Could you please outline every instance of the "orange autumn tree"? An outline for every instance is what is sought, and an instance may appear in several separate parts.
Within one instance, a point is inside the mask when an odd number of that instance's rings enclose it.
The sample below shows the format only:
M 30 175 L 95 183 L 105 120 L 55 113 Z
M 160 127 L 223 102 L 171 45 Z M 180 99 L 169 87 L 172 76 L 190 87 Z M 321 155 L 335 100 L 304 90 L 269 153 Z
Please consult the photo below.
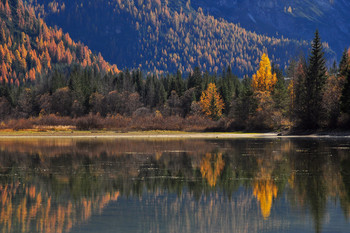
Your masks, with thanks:
M 252 82 L 252 86 L 254 90 L 254 92 L 268 92 L 270 93 L 273 89 L 277 81 L 276 73 L 272 73 L 271 68 L 271 64 L 267 54 L 263 53 L 261 60 L 259 64 L 259 68 L 256 74 L 253 75 Z
M 202 93 L 199 104 L 205 114 L 215 120 L 221 117 L 222 113 L 222 111 L 224 108 L 224 103 L 220 95 L 217 91 L 217 89 L 215 83 L 209 83 L 208 88 L 204 91 Z
M 254 93 L 254 98 L 257 104 L 256 108 L 256 112 L 251 117 L 250 121 L 255 128 L 264 129 L 271 129 L 275 127 L 279 124 L 279 114 L 274 108 L 274 101 L 271 95 L 271 93 L 274 89 L 277 82 L 277 77 L 276 73 L 272 73 L 271 64 L 267 54 L 264 53 L 261 58 L 259 68 L 252 78 L 252 86 Z

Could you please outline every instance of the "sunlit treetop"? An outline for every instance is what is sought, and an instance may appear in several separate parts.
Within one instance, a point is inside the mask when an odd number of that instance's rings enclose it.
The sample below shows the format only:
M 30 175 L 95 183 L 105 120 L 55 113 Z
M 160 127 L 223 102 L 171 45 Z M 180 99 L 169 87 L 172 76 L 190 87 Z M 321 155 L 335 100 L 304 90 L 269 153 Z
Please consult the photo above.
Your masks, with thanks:
M 252 86 L 255 92 L 259 91 L 264 92 L 271 92 L 273 89 L 277 81 L 276 73 L 272 73 L 270 59 L 269 61 L 268 55 L 264 53 L 261 58 L 261 60 L 259 64 L 259 68 L 256 73 L 256 74 L 253 75 L 252 82 Z

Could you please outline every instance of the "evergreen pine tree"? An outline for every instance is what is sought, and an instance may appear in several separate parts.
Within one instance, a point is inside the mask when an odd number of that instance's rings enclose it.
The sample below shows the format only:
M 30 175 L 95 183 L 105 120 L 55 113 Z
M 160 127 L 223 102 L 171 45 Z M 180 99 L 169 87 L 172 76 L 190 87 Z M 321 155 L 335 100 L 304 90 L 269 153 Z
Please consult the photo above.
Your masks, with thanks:
M 341 111 L 345 113 L 350 113 L 350 60 L 347 49 L 345 50 L 342 57 L 339 67 L 339 75 L 343 77 L 345 77 L 345 83 L 342 91 L 342 95 L 340 100 L 341 104 Z
M 234 98 L 238 96 L 240 87 L 240 83 L 237 76 L 233 74 L 230 65 L 225 73 L 224 71 L 223 74 L 223 79 L 222 77 L 220 88 L 221 92 L 225 105 L 224 113 L 228 114 L 230 110 L 230 106 L 233 99 Z
M 133 78 L 134 88 L 136 92 L 138 92 L 141 97 L 144 95 L 144 82 L 142 73 L 139 68 L 138 70 L 133 72 Z
M 195 67 L 193 74 L 191 74 L 188 80 L 188 89 L 194 87 L 196 91 L 195 90 L 196 99 L 199 99 L 203 90 L 202 83 L 202 75 L 199 67 Z
M 242 81 L 242 89 L 238 97 L 234 102 L 234 111 L 233 113 L 235 117 L 237 130 L 238 129 L 242 129 L 246 128 L 252 115 L 255 111 L 257 107 L 257 103 L 253 97 L 254 92 L 251 84 L 252 80 L 248 77 L 246 76 Z
M 349 69 L 350 69 L 349 58 L 348 50 L 346 49 L 345 49 L 342 56 L 339 66 L 339 74 L 342 76 L 346 76 Z
M 164 87 L 163 83 L 158 79 L 155 76 L 155 102 L 156 106 L 163 106 L 165 103 L 167 98 L 167 94 Z
M 176 91 L 179 96 L 183 96 L 182 95 L 185 90 L 183 89 L 185 89 L 183 80 L 181 71 L 178 68 L 176 76 Z
M 342 112 L 350 114 L 350 70 L 348 70 L 347 73 L 344 87 L 342 91 L 342 95 L 340 100 L 341 102 L 341 110 Z
M 308 94 L 306 88 L 307 65 L 304 57 L 300 57 L 299 61 L 296 63 L 291 63 L 289 73 L 293 79 L 292 78 L 290 89 L 291 94 L 290 101 L 290 108 L 292 115 L 291 114 L 292 119 L 298 121 L 297 125 L 301 125 L 301 123 L 306 117 L 306 102 L 308 98 Z
M 305 85 L 307 96 L 305 96 L 305 118 L 300 120 L 303 128 L 307 129 L 315 129 L 319 127 L 323 112 L 321 106 L 324 87 L 326 80 L 326 70 L 325 61 L 323 47 L 319 35 L 318 30 L 316 30 L 314 39 L 312 45 L 312 49 L 311 54 L 309 58 L 309 64 L 305 81 Z
M 272 97 L 274 101 L 275 108 L 283 114 L 287 114 L 288 102 L 288 94 L 286 85 L 282 70 L 279 68 L 274 64 L 272 66 L 272 72 L 275 73 L 276 73 L 277 79 L 277 81 L 274 89 L 272 93 Z
M 144 96 L 143 98 L 144 102 L 145 105 L 150 107 L 151 108 L 155 107 L 156 103 L 155 102 L 155 88 L 154 77 L 150 75 L 148 75 L 146 80 Z

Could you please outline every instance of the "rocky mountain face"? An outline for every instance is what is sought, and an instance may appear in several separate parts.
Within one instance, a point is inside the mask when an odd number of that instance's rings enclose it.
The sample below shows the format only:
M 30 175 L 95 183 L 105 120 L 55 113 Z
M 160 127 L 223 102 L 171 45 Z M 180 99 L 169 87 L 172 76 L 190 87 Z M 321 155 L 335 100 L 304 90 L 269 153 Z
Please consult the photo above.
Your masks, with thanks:
M 201 7 L 203 11 L 211 14 L 217 17 L 221 17 L 231 22 L 238 23 L 244 28 L 272 36 L 278 35 L 282 35 L 289 38 L 306 40 L 310 41 L 313 37 L 315 29 L 319 29 L 321 37 L 324 41 L 328 42 L 331 48 L 336 52 L 339 57 L 344 49 L 350 45 L 350 29 L 349 25 L 350 15 L 350 1 L 346 0 L 246 0 L 242 1 L 234 0 L 192 0 L 191 3 L 195 9 Z

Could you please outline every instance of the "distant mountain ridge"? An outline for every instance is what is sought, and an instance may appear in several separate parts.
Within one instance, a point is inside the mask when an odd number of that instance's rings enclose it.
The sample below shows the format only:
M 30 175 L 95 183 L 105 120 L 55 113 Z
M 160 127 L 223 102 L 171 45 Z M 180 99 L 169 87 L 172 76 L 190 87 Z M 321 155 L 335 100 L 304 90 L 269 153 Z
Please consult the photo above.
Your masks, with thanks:
M 191 4 L 195 8 L 201 7 L 206 12 L 234 23 L 238 23 L 243 27 L 247 29 L 271 36 L 277 35 L 283 35 L 291 39 L 305 40 L 310 41 L 313 37 L 314 29 L 318 29 L 323 40 L 328 42 L 331 48 L 336 52 L 339 59 L 344 49 L 350 46 L 350 29 L 349 25 L 350 17 L 350 1 L 346 0 L 252 0 L 246 0 L 242 1 L 234 0 L 191 0 Z
M 51 1 L 35 0 L 35 6 L 37 14 L 41 15 L 49 25 L 58 25 L 71 34 L 74 39 L 81 40 L 96 52 L 101 52 L 108 61 L 116 64 L 121 68 L 139 68 L 145 71 L 160 73 L 167 72 L 174 72 L 178 69 L 184 72 L 190 72 L 197 66 L 210 72 L 219 72 L 225 67 L 231 65 L 234 72 L 240 76 L 251 74 L 255 71 L 262 53 L 266 51 L 274 62 L 285 68 L 291 59 L 302 52 L 306 53 L 309 46 L 308 42 L 301 40 L 292 40 L 282 36 L 269 37 L 246 30 L 238 25 L 214 17 L 205 13 L 210 8 L 198 9 L 194 8 L 199 1 L 193 0 L 193 2 L 182 0 L 178 1 L 158 0 L 139 0 L 135 1 L 123 0 L 97 0 L 93 1 L 73 0 L 55 0 Z M 229 1 L 219 1 L 220 6 L 226 6 Z M 333 56 L 331 50 L 326 46 L 329 55 Z

